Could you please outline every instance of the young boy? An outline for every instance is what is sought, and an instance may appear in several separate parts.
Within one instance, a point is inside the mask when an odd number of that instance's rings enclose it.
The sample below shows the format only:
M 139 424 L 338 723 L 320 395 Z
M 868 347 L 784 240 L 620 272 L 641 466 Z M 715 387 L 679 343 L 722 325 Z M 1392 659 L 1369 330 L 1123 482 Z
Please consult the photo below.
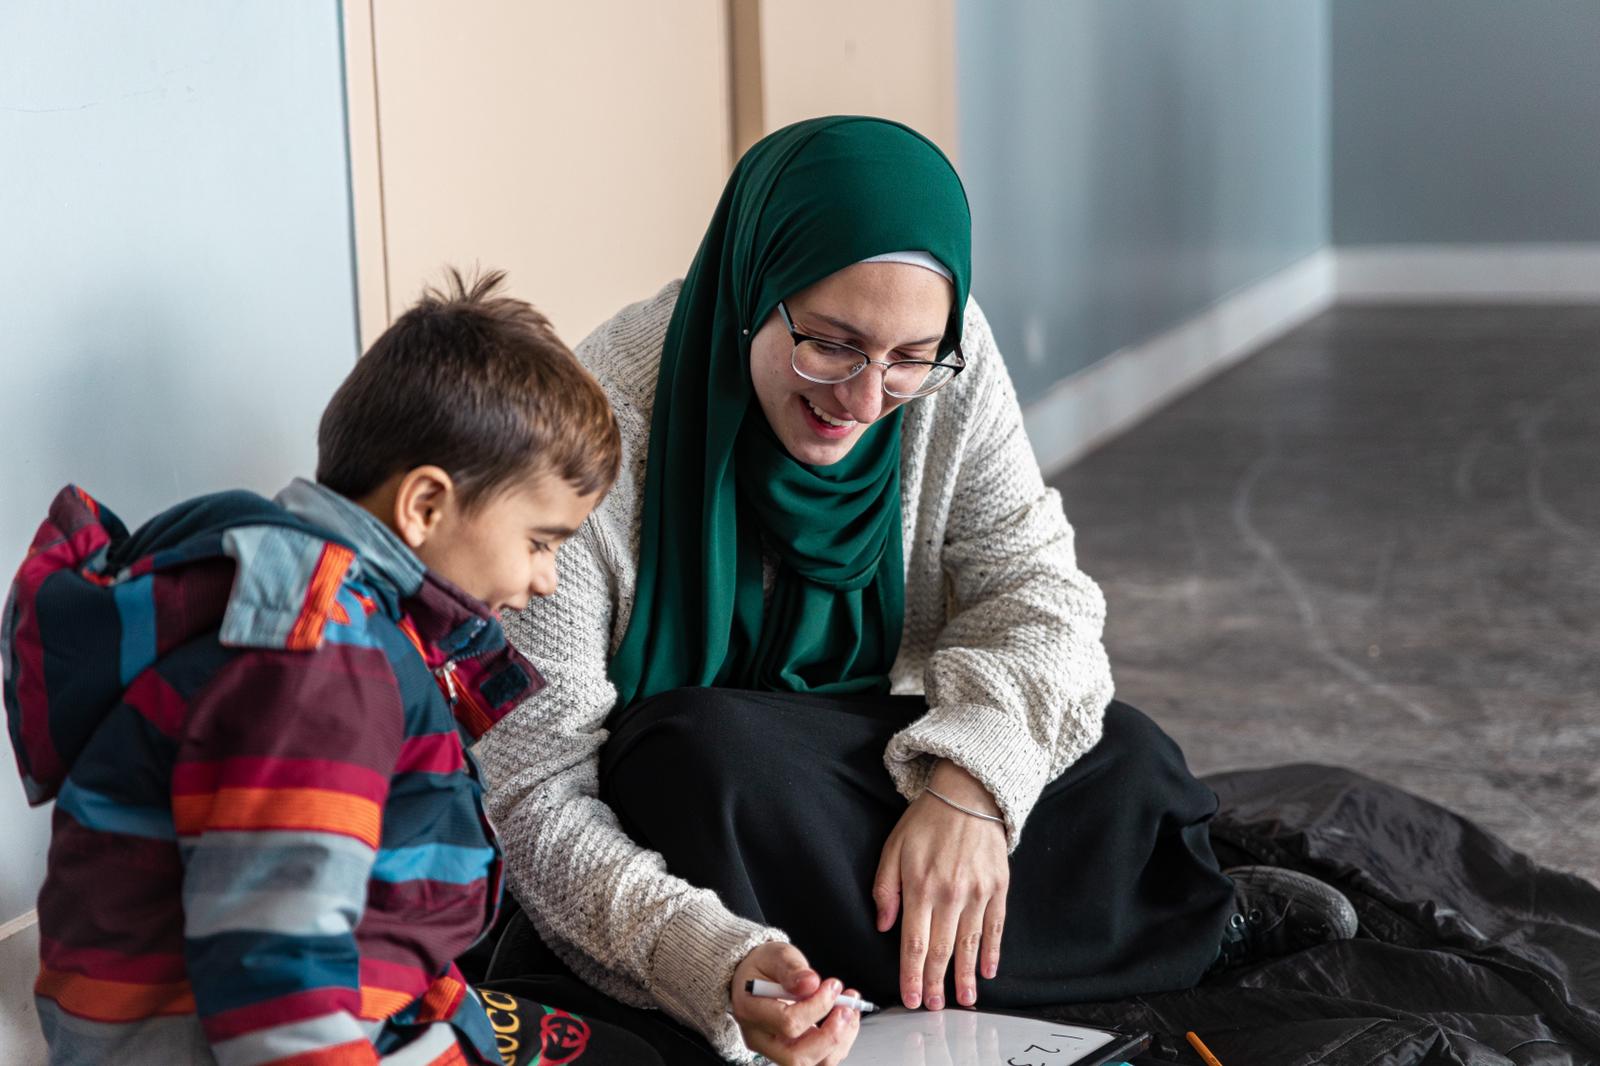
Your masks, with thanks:
M 499 851 L 481 806 L 482 783 L 465 746 L 544 684 L 532 666 L 506 644 L 495 614 L 555 589 L 555 554 L 613 483 L 621 454 L 617 427 L 604 394 L 533 307 L 497 294 L 498 272 L 468 288 L 454 271 L 447 292 L 431 291 L 377 340 L 338 390 L 320 421 L 317 484 L 297 479 L 272 501 L 240 491 L 180 503 L 130 536 L 116 517 L 74 486 L 58 495 L 15 579 L 0 625 L 9 729 L 31 803 L 56 799 L 48 871 L 38 904 L 42 958 L 35 996 L 53 1063 L 500 1063 L 495 1028 L 452 961 L 493 923 L 502 886 Z

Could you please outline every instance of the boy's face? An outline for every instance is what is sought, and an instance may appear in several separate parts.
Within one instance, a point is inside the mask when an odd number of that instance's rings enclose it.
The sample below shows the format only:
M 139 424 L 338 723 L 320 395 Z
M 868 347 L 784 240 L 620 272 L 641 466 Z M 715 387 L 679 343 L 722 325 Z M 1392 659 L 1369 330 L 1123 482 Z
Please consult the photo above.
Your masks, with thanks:
M 599 493 L 582 496 L 572 485 L 555 474 L 541 470 L 493 494 L 470 512 L 461 511 L 455 492 L 449 492 L 439 503 L 437 522 L 414 551 L 427 567 L 495 610 L 521 610 L 533 596 L 548 596 L 557 586 L 556 551 L 575 532 L 601 498 Z

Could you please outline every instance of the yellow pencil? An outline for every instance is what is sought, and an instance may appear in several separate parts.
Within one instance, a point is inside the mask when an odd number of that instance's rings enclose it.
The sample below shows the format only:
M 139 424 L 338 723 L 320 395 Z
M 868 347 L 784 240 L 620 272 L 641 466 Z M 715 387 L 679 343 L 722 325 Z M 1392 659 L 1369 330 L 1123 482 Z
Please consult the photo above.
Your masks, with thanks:
M 1207 1066 L 1221 1066 L 1219 1061 L 1195 1032 L 1190 1031 L 1185 1034 L 1187 1040 L 1201 1057 Z

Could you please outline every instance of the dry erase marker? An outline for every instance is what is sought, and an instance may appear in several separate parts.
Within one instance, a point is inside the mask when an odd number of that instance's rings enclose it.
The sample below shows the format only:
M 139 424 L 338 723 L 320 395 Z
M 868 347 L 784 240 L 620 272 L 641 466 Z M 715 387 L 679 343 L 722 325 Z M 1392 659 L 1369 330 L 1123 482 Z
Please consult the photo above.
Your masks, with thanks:
M 746 981 L 747 993 L 759 998 L 777 998 L 794 1000 L 794 996 L 777 983 L 759 979 Z M 861 997 L 842 994 L 836 998 L 835 1004 L 864 1013 L 879 1011 L 879 1007 Z

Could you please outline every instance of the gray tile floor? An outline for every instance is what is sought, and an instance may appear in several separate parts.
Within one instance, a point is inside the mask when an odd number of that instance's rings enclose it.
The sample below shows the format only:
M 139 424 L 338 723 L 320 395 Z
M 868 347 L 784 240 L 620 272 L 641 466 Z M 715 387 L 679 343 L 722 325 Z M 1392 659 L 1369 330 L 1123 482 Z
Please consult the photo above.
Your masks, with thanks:
M 1110 608 L 1107 639 L 1121 697 L 1152 714 L 1181 742 L 1197 772 L 1308 760 L 1348 765 L 1451 806 L 1545 863 L 1600 881 L 1600 307 L 1341 307 L 1323 314 L 1053 478 L 1078 533 L 1080 563 L 1106 590 Z

